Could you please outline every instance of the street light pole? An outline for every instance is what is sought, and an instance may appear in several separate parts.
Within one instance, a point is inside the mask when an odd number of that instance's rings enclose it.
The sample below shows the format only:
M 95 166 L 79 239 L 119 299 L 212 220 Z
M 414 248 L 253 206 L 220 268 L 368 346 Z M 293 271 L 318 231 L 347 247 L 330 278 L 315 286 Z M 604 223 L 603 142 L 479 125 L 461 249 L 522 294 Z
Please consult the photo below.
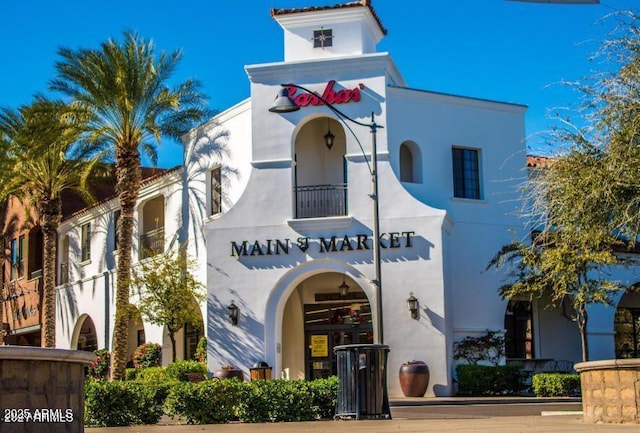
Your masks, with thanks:
M 299 110 L 300 106 L 294 103 L 289 97 L 288 88 L 296 88 L 316 97 L 326 105 L 343 123 L 352 134 L 358 143 L 367 163 L 371 177 L 372 189 L 371 196 L 373 207 L 373 215 L 372 244 L 374 268 L 374 278 L 372 282 L 375 291 L 377 316 L 377 325 L 374 329 L 374 341 L 378 344 L 384 344 L 382 291 L 381 272 L 379 214 L 379 203 L 377 157 L 377 129 L 384 127 L 376 124 L 373 111 L 371 115 L 371 123 L 363 123 L 349 117 L 338 109 L 319 94 L 297 84 L 281 84 L 282 88 L 280 93 L 270 108 L 269 112 L 280 113 L 286 113 Z M 371 166 L 367 160 L 366 155 L 356 135 L 344 120 L 370 128 L 371 136 Z

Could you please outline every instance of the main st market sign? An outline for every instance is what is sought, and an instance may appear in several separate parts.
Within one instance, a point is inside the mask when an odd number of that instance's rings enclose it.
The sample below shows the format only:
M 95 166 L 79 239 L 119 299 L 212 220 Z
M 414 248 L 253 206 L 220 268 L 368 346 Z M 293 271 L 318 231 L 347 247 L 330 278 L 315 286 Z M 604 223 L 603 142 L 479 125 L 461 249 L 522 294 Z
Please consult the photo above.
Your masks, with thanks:
M 264 241 L 256 240 L 252 242 L 246 240 L 238 242 L 231 240 L 231 257 L 252 256 L 261 256 L 289 254 L 291 250 L 298 250 L 304 253 L 310 248 L 317 244 L 317 252 L 324 253 L 366 250 L 370 250 L 373 245 L 373 240 L 369 234 L 357 234 L 353 236 L 347 235 L 315 238 L 305 237 L 298 237 L 294 242 L 290 239 L 268 239 Z M 415 231 L 406 231 L 404 232 L 396 232 L 382 233 L 378 240 L 380 247 L 386 249 L 411 248 Z

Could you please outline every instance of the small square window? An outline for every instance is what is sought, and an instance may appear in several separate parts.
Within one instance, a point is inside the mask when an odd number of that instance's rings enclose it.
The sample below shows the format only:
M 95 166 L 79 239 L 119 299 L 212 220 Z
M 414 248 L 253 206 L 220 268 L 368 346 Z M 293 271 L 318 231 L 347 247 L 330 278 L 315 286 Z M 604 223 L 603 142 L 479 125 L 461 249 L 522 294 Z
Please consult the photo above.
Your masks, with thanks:
M 320 48 L 331 47 L 333 38 L 332 33 L 332 29 L 321 29 L 319 30 L 314 30 L 314 34 L 313 38 L 314 44 L 314 48 Z

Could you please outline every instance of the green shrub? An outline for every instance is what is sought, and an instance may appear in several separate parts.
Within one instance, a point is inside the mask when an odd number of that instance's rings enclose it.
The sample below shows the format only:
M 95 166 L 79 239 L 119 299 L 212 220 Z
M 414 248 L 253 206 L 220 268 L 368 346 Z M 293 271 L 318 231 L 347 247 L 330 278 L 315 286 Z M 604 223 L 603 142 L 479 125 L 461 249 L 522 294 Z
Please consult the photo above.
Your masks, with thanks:
M 206 336 L 202 336 L 199 340 L 196 349 L 195 356 L 195 360 L 201 363 L 206 364 L 207 360 L 207 340 Z
M 109 379 L 110 358 L 110 354 L 108 350 L 104 349 L 100 349 L 93 352 L 97 357 L 96 361 L 89 367 L 87 369 L 87 376 L 94 379 L 99 380 Z
M 169 380 L 168 375 L 167 369 L 163 367 L 149 367 L 142 369 L 133 369 L 137 371 L 137 375 L 136 380 L 146 382 L 155 382 L 153 383 L 165 382 Z
M 563 397 L 580 395 L 580 378 L 579 374 L 559 373 L 539 373 L 532 376 L 532 386 L 534 394 L 539 397 Z
M 238 420 L 238 413 L 242 400 L 243 388 L 248 385 L 235 379 L 228 379 L 222 380 L 212 379 L 196 383 L 182 382 L 172 387 L 166 400 L 165 407 L 168 415 L 172 417 L 176 416 L 185 420 L 190 424 L 208 424 L 223 423 Z
M 198 373 L 202 374 L 202 378 L 206 377 L 207 370 L 205 365 L 193 360 L 182 360 L 169 364 L 166 368 L 166 377 L 170 379 L 176 379 L 180 381 L 189 381 L 188 373 Z
M 493 366 L 474 365 L 460 364 L 456 369 L 458 378 L 459 394 L 462 395 L 483 396 L 516 394 L 522 392 L 526 387 L 524 383 L 525 377 L 522 371 L 522 367 L 517 365 Z
M 250 423 L 263 422 L 275 422 L 308 421 L 317 419 L 317 414 L 313 407 L 313 399 L 306 380 L 259 380 L 250 383 L 246 388 L 240 412 L 241 421 Z
M 133 355 L 133 362 L 135 368 L 140 368 L 157 367 L 161 365 L 162 357 L 162 348 L 159 344 L 155 343 L 147 343 L 137 347 Z
M 126 368 L 125 373 L 125 380 L 129 381 L 136 380 L 140 371 L 144 371 L 142 369 L 130 368 Z
M 337 376 L 333 376 L 326 379 L 319 379 L 308 382 L 308 387 L 313 401 L 312 405 L 318 417 L 322 419 L 332 419 L 335 414 L 336 406 L 337 402 L 338 386 L 339 385 Z
M 478 337 L 467 336 L 462 340 L 458 342 L 454 342 L 454 360 L 464 360 L 469 364 L 475 365 L 481 361 L 487 361 L 497 367 L 505 353 L 505 339 L 494 331 L 487 330 L 485 335 Z
M 162 405 L 169 391 L 170 384 L 161 385 L 134 381 L 116 381 L 110 382 L 99 380 L 101 381 L 86 381 L 85 386 L 85 410 L 84 421 L 87 426 L 107 427 L 157 423 L 163 413 Z

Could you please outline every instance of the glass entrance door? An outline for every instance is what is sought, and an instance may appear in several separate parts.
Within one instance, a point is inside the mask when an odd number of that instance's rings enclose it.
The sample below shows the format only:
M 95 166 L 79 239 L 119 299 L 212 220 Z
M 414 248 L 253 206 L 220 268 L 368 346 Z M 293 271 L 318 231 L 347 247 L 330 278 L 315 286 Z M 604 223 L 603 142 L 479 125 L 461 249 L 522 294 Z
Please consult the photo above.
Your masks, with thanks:
M 328 377 L 337 374 L 336 359 L 332 349 L 339 345 L 373 343 L 373 337 L 370 306 L 368 301 L 359 300 L 357 301 L 346 301 L 327 304 L 313 304 L 305 305 L 305 340 L 307 347 L 305 353 L 305 377 L 309 380 Z

